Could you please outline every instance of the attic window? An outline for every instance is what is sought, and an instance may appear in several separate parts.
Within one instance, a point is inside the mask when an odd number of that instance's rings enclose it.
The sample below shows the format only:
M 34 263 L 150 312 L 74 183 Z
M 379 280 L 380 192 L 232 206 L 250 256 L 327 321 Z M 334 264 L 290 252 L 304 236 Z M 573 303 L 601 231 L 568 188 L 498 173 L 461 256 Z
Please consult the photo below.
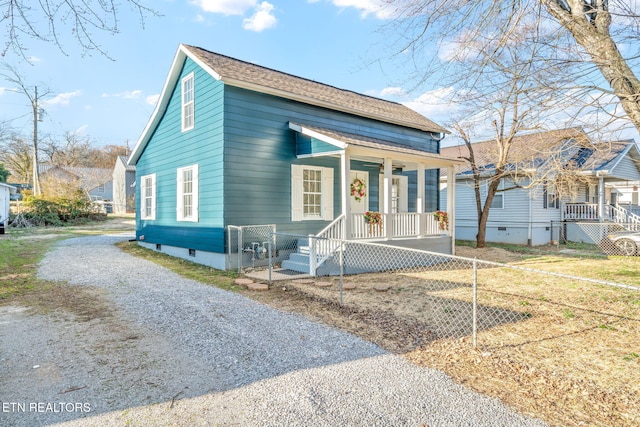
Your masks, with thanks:
M 194 74 L 191 73 L 182 79 L 182 131 L 187 131 L 194 128 Z

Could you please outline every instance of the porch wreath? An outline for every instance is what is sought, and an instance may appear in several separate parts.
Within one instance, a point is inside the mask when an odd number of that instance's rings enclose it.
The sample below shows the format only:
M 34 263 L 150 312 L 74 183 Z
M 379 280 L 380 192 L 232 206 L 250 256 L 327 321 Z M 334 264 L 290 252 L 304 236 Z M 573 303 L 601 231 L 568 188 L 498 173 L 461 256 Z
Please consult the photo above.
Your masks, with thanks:
M 382 217 L 380 212 L 368 211 L 364 213 L 365 222 L 369 224 L 380 224 L 382 221 Z
M 355 200 L 359 202 L 362 198 L 366 196 L 366 187 L 365 183 L 362 179 L 358 178 L 355 178 L 352 182 L 350 186 L 350 190 L 351 194 L 355 199 Z
M 438 211 L 434 212 L 434 218 L 438 221 L 440 230 L 448 230 L 449 228 L 449 223 L 448 216 L 447 212 L 438 210 L 440 211 Z

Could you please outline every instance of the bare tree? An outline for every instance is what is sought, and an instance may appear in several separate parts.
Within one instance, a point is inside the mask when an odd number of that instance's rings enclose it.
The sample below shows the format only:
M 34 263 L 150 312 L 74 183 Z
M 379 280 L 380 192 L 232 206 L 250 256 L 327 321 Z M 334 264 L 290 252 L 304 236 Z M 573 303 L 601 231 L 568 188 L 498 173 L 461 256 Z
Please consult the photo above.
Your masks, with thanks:
M 536 60 L 548 65 L 565 77 L 564 85 L 556 87 L 573 96 L 573 102 L 584 97 L 585 92 L 590 94 L 588 103 L 592 104 L 594 96 L 604 100 L 607 95 L 615 96 L 624 111 L 623 115 L 640 131 L 640 82 L 634 70 L 640 60 L 640 12 L 638 3 L 634 1 L 612 0 L 500 0 L 477 1 L 457 0 L 409 0 L 403 1 L 385 0 L 389 9 L 393 8 L 396 18 L 392 25 L 396 38 L 393 43 L 404 56 L 407 52 L 416 66 L 416 82 L 432 79 L 433 71 L 454 56 L 464 55 L 467 47 L 479 39 L 492 41 L 494 49 L 490 54 L 498 54 L 524 27 L 533 25 L 546 35 L 545 48 L 538 49 Z M 460 69 L 449 72 L 452 81 L 459 79 Z M 579 88 L 583 96 L 574 94 Z M 554 78 L 553 72 L 546 75 Z M 558 97 L 564 94 L 558 90 Z M 617 111 L 609 111 L 618 116 Z M 596 83 L 604 80 L 602 85 Z
M 64 142 L 61 144 L 54 140 L 50 140 L 44 145 L 43 150 L 47 155 L 51 164 L 62 166 L 94 166 L 90 164 L 91 142 L 90 138 L 74 132 L 67 131 L 64 135 Z
M 3 139 L 0 145 L 0 154 L 6 167 L 11 173 L 13 177 L 15 177 L 11 179 L 21 183 L 32 183 L 32 172 L 33 164 L 31 143 L 15 134 L 11 134 Z
M 466 171 L 470 173 L 473 184 L 477 217 L 476 247 L 485 247 L 487 223 L 494 200 L 498 194 L 518 188 L 537 188 L 547 182 L 559 185 L 570 175 L 575 179 L 579 176 L 568 160 L 582 147 L 589 144 L 585 134 L 579 128 L 556 132 L 544 132 L 544 137 L 520 137 L 522 133 L 540 133 L 544 131 L 547 116 L 555 113 L 556 83 L 548 85 L 549 78 L 545 75 L 553 69 L 550 65 L 536 60 L 540 49 L 546 49 L 536 26 L 523 25 L 522 30 L 507 41 L 479 38 L 465 44 L 465 51 L 451 59 L 470 71 L 463 76 L 462 84 L 474 89 L 459 94 L 456 101 L 465 105 L 471 113 L 465 119 L 453 123 L 453 129 L 464 143 L 455 155 L 467 161 Z M 473 135 L 475 128 L 482 127 L 490 123 L 492 138 L 479 144 Z M 544 159 L 544 167 L 538 165 Z
M 144 20 L 147 15 L 159 15 L 156 11 L 144 5 L 145 1 L 133 0 L 42 0 L 38 1 L 26 0 L 13 0 L 0 3 L 0 25 L 4 26 L 5 43 L 1 53 L 4 57 L 10 49 L 22 56 L 26 57 L 25 53 L 28 49 L 25 39 L 34 39 L 55 44 L 61 51 L 65 51 L 61 37 L 65 33 L 71 33 L 76 41 L 84 51 L 97 51 L 107 56 L 106 52 L 97 41 L 96 33 L 107 33 L 114 34 L 119 32 L 119 16 L 125 6 L 139 16 L 141 25 L 144 25 Z

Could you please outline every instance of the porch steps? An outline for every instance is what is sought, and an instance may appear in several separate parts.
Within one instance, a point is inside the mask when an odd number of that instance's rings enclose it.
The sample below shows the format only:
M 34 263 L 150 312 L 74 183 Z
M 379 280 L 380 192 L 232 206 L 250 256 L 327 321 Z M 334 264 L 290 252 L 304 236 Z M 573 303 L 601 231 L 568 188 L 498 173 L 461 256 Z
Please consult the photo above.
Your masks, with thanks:
M 299 244 L 297 248 L 297 252 L 291 253 L 288 260 L 283 260 L 281 266 L 285 269 L 295 271 L 307 274 L 309 274 L 310 270 L 309 250 L 309 246 L 301 245 Z

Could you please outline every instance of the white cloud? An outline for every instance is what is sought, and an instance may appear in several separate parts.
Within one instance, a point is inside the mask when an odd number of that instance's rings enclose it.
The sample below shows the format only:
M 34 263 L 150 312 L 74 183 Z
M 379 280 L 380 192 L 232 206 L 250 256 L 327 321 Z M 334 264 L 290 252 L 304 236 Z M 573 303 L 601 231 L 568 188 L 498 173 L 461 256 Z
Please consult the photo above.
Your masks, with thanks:
M 256 6 L 257 0 L 190 0 L 189 2 L 193 5 L 197 6 L 205 12 L 214 13 L 218 13 L 226 15 L 244 15 L 246 11 Z
M 390 19 L 395 15 L 396 11 L 395 7 L 390 7 L 390 4 L 385 2 L 384 0 L 331 0 L 336 7 L 343 8 L 347 8 L 352 7 L 360 11 L 362 18 L 372 14 L 379 19 Z
M 258 32 L 274 27 L 278 20 L 272 15 L 275 6 L 265 1 L 256 6 L 254 15 L 249 18 L 245 18 L 243 21 L 243 28 L 247 30 Z
M 85 124 L 74 130 L 73 133 L 75 135 L 82 135 L 86 134 L 87 129 L 88 131 L 89 125 L 87 124 Z
M 426 117 L 437 121 L 437 116 L 443 116 L 451 117 L 453 112 L 458 109 L 454 99 L 456 93 L 454 88 L 450 86 L 426 92 L 414 99 L 403 103 L 404 105 L 425 116 Z
M 155 106 L 157 103 L 160 97 L 160 94 L 154 94 L 156 95 L 151 95 L 146 97 L 145 100 L 145 102 L 149 105 Z
M 76 91 L 61 93 L 57 95 L 53 98 L 45 100 L 42 103 L 43 107 L 60 105 L 58 106 L 66 106 L 70 104 L 72 98 L 76 97 L 82 94 L 80 90 L 76 90 Z
M 380 97 L 405 97 L 407 94 L 405 90 L 403 88 L 399 87 L 389 87 L 380 91 L 379 94 Z
M 134 90 L 130 91 L 126 90 L 125 91 L 117 93 L 110 94 L 108 93 L 103 93 L 101 96 L 104 98 L 110 98 L 110 97 L 126 99 L 139 99 L 142 94 L 142 90 Z

